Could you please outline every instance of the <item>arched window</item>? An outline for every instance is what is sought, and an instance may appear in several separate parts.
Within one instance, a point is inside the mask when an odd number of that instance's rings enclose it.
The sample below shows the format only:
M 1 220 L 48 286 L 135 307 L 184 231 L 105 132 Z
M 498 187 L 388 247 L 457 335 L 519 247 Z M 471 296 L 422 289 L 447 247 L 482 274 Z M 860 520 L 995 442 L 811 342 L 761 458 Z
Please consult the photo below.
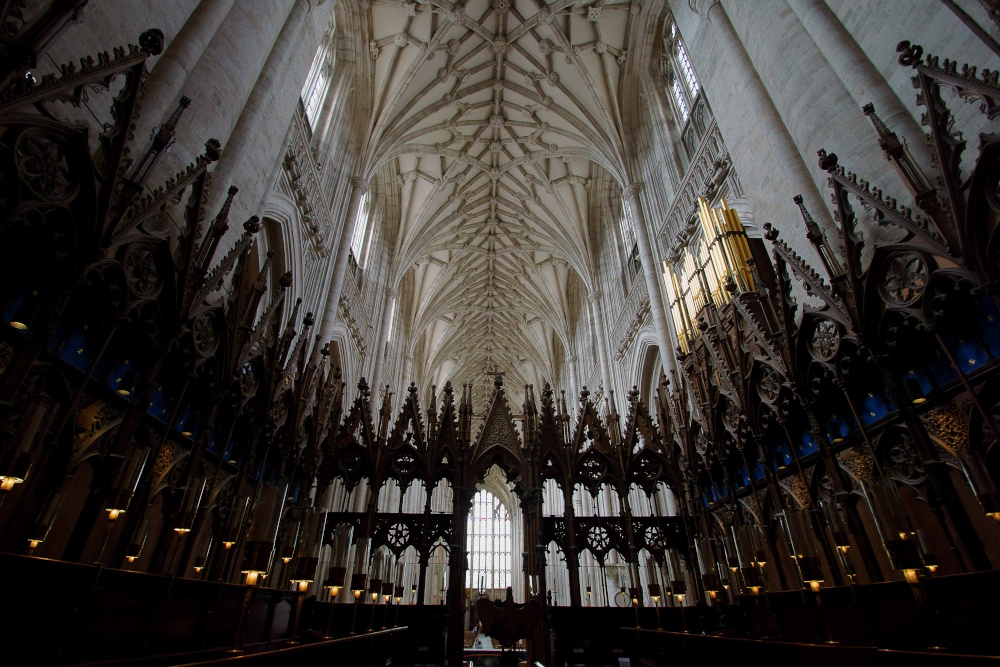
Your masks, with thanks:
M 626 290 L 641 269 L 641 264 L 632 214 L 629 203 L 623 198 L 621 202 L 621 210 L 619 216 L 619 228 L 625 273 Z
M 351 241 L 349 260 L 349 265 L 352 271 L 356 274 L 359 267 L 362 263 L 363 254 L 369 223 L 369 194 L 367 191 L 363 196 L 359 207 L 357 220 Z
M 315 130 L 317 117 L 329 90 L 335 63 L 335 50 L 333 37 L 336 31 L 335 18 L 326 31 L 322 42 L 315 55 L 300 95 L 307 119 L 310 126 Z
M 511 585 L 512 552 L 510 516 L 506 508 L 498 498 L 488 491 L 480 490 L 475 495 L 467 526 L 467 548 L 470 560 L 467 572 L 465 586 L 471 588 L 479 588 L 487 590 L 502 590 Z
M 704 130 L 705 123 L 704 116 L 705 105 L 702 99 L 700 83 L 695 72 L 688 53 L 675 23 L 671 22 L 668 36 L 664 38 L 661 64 L 671 108 L 677 127 L 681 129 L 683 143 L 689 154 L 696 149 Z

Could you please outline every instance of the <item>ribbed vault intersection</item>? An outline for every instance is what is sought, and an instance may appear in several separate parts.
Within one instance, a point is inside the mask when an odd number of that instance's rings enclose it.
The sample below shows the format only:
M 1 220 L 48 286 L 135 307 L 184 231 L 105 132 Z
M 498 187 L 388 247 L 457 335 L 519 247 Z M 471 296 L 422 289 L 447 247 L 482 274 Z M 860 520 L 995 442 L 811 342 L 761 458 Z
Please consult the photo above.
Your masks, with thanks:
M 474 0 L 460 5 L 443 2 L 372 2 L 373 35 L 369 45 L 374 81 L 368 160 L 373 172 L 392 168 L 395 180 L 400 219 L 392 257 L 394 277 L 413 301 L 400 304 L 417 370 L 425 382 L 482 381 L 487 370 L 505 371 L 512 386 L 550 382 L 572 350 L 573 334 L 592 283 L 594 256 L 590 243 L 589 192 L 601 170 L 624 174 L 617 84 L 626 59 L 634 6 L 630 3 L 560 1 L 548 5 L 530 0 Z

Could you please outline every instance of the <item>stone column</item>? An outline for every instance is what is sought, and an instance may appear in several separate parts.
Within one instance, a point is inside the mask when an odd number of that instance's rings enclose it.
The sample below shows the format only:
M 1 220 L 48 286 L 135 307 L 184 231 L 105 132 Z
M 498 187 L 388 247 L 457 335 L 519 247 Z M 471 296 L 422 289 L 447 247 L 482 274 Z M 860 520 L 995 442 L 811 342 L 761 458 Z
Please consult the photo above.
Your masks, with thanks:
M 135 131 L 136 150 L 142 150 L 148 142 L 153 128 L 158 127 L 174 107 L 182 88 L 232 7 L 235 0 L 202 0 L 187 20 L 179 33 L 156 63 L 146 82 L 146 91 L 140 103 L 141 107 Z
M 567 391 L 570 396 L 579 395 L 580 388 L 577 381 L 576 364 L 578 360 L 578 356 L 574 354 L 567 357 L 567 362 L 569 373 L 569 382 L 570 386 Z M 574 412 L 575 413 L 577 409 L 577 402 L 573 400 Z
M 610 398 L 609 394 L 614 388 L 611 380 L 610 363 L 607 346 L 607 336 L 604 321 L 603 308 L 601 302 L 602 292 L 596 291 L 589 294 L 593 315 L 593 325 L 598 346 L 598 353 L 604 394 Z
M 395 288 L 389 288 L 386 292 L 386 297 L 381 324 L 378 334 L 377 344 L 374 350 L 375 354 L 374 366 L 372 374 L 372 413 L 379 407 L 376 403 L 381 388 L 382 376 L 386 354 L 386 345 L 388 341 L 393 309 L 395 305 L 397 292 Z
M 401 380 L 402 384 L 407 387 L 415 379 L 411 377 L 412 371 L 413 358 L 412 354 L 405 354 L 403 357 L 403 368 Z
M 756 71 L 788 134 L 805 164 L 815 189 L 824 195 L 828 192 L 828 174 L 818 167 L 816 155 L 819 149 L 835 151 L 849 168 L 882 187 L 902 185 L 893 168 L 884 157 L 878 143 L 876 133 L 807 32 L 785 0 L 759 0 L 751 3 L 721 0 L 728 22 Z M 781 195 L 783 188 L 776 183 L 771 190 Z M 711 11 L 713 24 L 716 15 L 724 13 L 717 9 Z M 732 110 L 743 115 L 742 108 Z
M 192 161 L 201 152 L 204 141 L 216 137 L 222 144 L 224 157 L 229 147 L 229 140 L 296 0 L 274 0 L 266 3 L 234 3 L 184 83 L 180 92 L 192 100 L 192 107 L 181 119 L 176 132 L 176 141 L 151 174 L 149 182 L 156 183 L 172 175 Z M 223 184 L 217 189 L 225 191 L 229 184 L 215 176 L 214 182 Z M 281 120 L 280 141 L 287 126 L 287 116 Z
M 756 219 L 771 221 L 786 239 L 810 261 L 819 259 L 812 250 L 792 198 L 796 194 L 802 194 L 806 205 L 826 232 L 833 233 L 836 229 L 828 208 L 799 151 L 727 14 L 718 1 L 705 3 L 701 20 L 696 25 L 691 18 L 686 3 L 675 3 L 680 28 L 713 110 L 720 130 L 745 190 Z M 685 34 L 685 27 L 693 33 L 690 37 Z
M 289 122 L 295 114 L 300 92 L 321 39 L 329 7 L 310 11 L 308 0 L 296 0 L 270 52 L 229 140 L 225 145 L 222 157 L 213 176 L 219 183 L 235 183 L 242 191 L 233 205 L 233 216 L 238 220 L 260 213 L 281 166 Z M 218 199 L 218 188 L 210 193 L 209 210 L 214 210 Z
M 674 350 L 675 345 L 669 331 L 660 286 L 661 282 L 659 264 L 653 254 L 652 247 L 639 195 L 641 184 L 635 183 L 623 187 L 623 194 L 629 203 L 633 217 L 633 226 L 635 230 L 639 249 L 643 273 L 646 282 L 650 305 L 650 312 L 660 349 L 660 357 L 663 363 L 663 370 L 670 376 L 675 367 Z
M 321 326 L 319 330 L 320 340 L 324 342 L 328 340 L 332 331 L 333 324 L 337 317 L 339 302 L 345 277 L 348 270 L 348 255 L 352 238 L 355 230 L 363 196 L 368 192 L 368 184 L 364 179 L 357 177 L 350 178 L 351 191 L 347 214 L 340 236 L 337 254 L 334 263 L 330 288 L 328 293 Z
M 787 0 L 789 5 L 853 99 L 859 109 L 869 102 L 874 105 L 877 113 L 894 132 L 908 139 L 908 148 L 924 167 L 930 164 L 931 155 L 924 137 L 925 132 L 903 106 L 901 101 L 872 63 L 869 58 L 824 0 Z

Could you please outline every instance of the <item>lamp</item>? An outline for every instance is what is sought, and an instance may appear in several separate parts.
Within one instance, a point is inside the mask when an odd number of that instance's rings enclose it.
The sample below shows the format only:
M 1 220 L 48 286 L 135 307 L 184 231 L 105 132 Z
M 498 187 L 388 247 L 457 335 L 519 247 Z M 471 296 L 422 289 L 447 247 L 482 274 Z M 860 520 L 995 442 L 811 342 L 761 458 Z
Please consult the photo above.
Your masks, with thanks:
M 398 627 L 401 602 L 403 598 L 405 590 L 404 586 L 400 585 L 397 585 L 394 590 L 394 599 L 396 610 L 393 628 Z
M 808 512 L 800 509 L 787 509 L 777 515 L 782 523 L 789 549 L 798 567 L 801 579 L 804 585 L 808 585 L 813 592 L 819 592 L 822 581 L 825 581 L 816 547 L 816 538 L 811 525 Z
M 695 548 L 702 574 L 702 578 L 704 589 L 709 595 L 711 600 L 715 600 L 721 587 L 721 582 L 716 570 L 715 560 L 711 540 L 705 537 L 699 537 L 695 539 Z
M 381 592 L 383 600 L 384 611 L 383 616 L 382 630 L 386 629 L 389 603 L 395 587 L 391 581 L 383 581 L 381 588 Z
M 356 572 L 352 575 L 351 584 L 351 588 L 355 602 L 353 608 L 351 628 L 349 634 L 353 635 L 356 634 L 356 626 L 357 610 L 360 605 L 360 599 L 362 594 L 367 586 L 367 578 L 365 574 Z
M 137 560 L 141 553 L 148 536 L 149 526 L 149 519 L 143 516 L 138 523 L 126 549 L 125 553 L 125 557 L 129 566 Z
M 973 492 L 986 514 L 995 520 L 1000 521 L 1000 493 L 989 472 L 982 456 L 978 451 L 959 456 L 959 463 Z
M 915 531 L 919 548 L 920 556 L 926 570 L 933 574 L 938 569 L 938 563 L 935 556 L 930 548 L 930 544 L 925 531 L 921 528 L 917 528 Z
M 656 616 L 658 630 L 662 630 L 662 626 L 660 618 L 659 607 L 660 600 L 662 596 L 661 591 L 661 586 L 657 583 L 649 583 L 647 586 L 649 596 L 653 603 Z
M 763 574 L 763 569 L 766 565 L 766 556 L 761 544 L 759 535 L 756 526 L 745 524 L 738 527 L 731 527 L 732 536 L 740 571 L 743 577 L 744 587 L 749 589 L 754 595 L 758 595 L 765 586 L 765 580 Z
M 351 589 L 354 595 L 355 601 L 350 634 L 355 634 L 357 611 L 358 606 L 361 604 L 361 596 L 367 587 L 368 571 L 368 563 L 370 558 L 371 546 L 371 538 L 367 537 L 359 537 L 355 549 L 354 572 L 351 579 Z
M 137 375 L 136 370 L 132 367 L 128 367 L 116 381 L 117 387 L 116 389 L 117 393 L 123 396 L 129 396 L 134 392 L 136 383 Z
M 31 555 L 36 547 L 46 539 L 59 513 L 64 497 L 60 491 L 56 490 L 50 493 L 42 510 L 29 533 L 29 548 L 28 555 Z
M 913 405 L 920 405 L 927 402 L 927 399 L 919 382 L 915 377 L 907 377 L 903 379 L 903 389 Z
M 114 483 L 112 487 L 112 493 L 109 499 L 104 505 L 109 514 L 109 520 L 113 521 L 117 519 L 120 514 L 126 511 L 142 476 L 148 459 L 149 449 L 144 447 L 133 447 L 123 459 Z
M 261 576 L 266 576 L 269 570 L 274 549 L 276 536 L 284 508 L 286 484 L 275 486 L 268 486 L 263 489 L 260 499 L 254 509 L 244 554 L 244 561 L 240 571 L 247 575 L 246 582 L 249 587 L 255 584 Z
M 876 526 L 893 568 L 903 572 L 907 581 L 913 583 L 916 579 L 917 571 L 923 567 L 917 547 L 916 537 L 908 516 L 904 513 L 896 485 L 891 479 L 877 478 L 870 481 L 862 481 L 862 488 L 871 509 Z
M 197 548 L 196 548 L 193 568 L 196 573 L 201 573 L 207 565 L 208 558 L 210 554 L 214 539 L 211 533 L 206 532 L 201 538 Z
M 206 484 L 206 479 L 202 477 L 197 477 L 189 480 L 188 484 L 184 487 L 175 521 L 174 530 L 180 537 L 191 531 L 201 502 Z
M 249 506 L 250 500 L 249 496 L 235 497 L 231 507 L 225 524 L 222 531 L 222 541 L 224 549 L 228 551 L 239 539 L 245 517 Z
M 38 290 L 32 290 L 28 295 L 21 300 L 9 322 L 10 326 L 16 330 L 23 331 L 30 329 L 33 325 L 37 317 L 41 310 L 42 303 L 38 296 Z
M 36 446 L 43 437 L 48 427 L 40 428 L 53 404 L 47 397 L 37 397 L 32 401 L 22 417 L 14 437 L 6 454 L 0 461 L 0 491 L 11 491 L 15 485 L 24 482 L 34 462 Z

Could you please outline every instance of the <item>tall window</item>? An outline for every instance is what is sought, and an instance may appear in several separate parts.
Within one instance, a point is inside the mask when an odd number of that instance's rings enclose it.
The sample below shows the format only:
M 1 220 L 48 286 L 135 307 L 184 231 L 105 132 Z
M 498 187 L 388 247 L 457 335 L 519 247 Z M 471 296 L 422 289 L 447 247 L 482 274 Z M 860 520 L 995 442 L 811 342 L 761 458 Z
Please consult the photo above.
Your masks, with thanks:
M 700 84 L 693 68 L 691 61 L 675 24 L 671 23 L 670 37 L 664 40 L 663 56 L 664 60 L 664 72 L 679 126 L 683 127 L 689 120 L 695 108 L 696 101 L 701 91 Z
M 622 243 L 623 261 L 626 271 L 626 289 L 631 280 L 640 272 L 641 266 L 634 224 L 629 203 L 623 199 L 619 220 L 619 229 Z
M 362 254 L 367 236 L 369 217 L 369 193 L 366 192 L 362 198 L 358 213 L 358 216 L 351 242 L 350 253 L 351 268 L 356 270 L 362 261 Z
M 475 495 L 467 526 L 467 549 L 470 555 L 470 566 L 467 572 L 465 586 L 470 588 L 503 589 L 511 585 L 512 552 L 510 516 L 506 508 L 497 497 L 485 490 L 480 490 Z
M 684 122 L 685 122 L 689 119 L 690 113 L 687 101 L 681 89 L 680 84 L 676 78 L 674 78 L 671 84 L 671 88 L 678 113 Z
M 682 42 L 677 40 L 677 58 L 682 70 L 689 91 L 692 97 L 697 96 L 700 90 L 700 85 L 696 77 L 685 49 Z
M 300 95 L 309 125 L 315 129 L 317 117 L 329 90 L 335 63 L 335 50 L 333 37 L 336 31 L 335 17 L 324 34 L 323 40 L 315 55 Z

